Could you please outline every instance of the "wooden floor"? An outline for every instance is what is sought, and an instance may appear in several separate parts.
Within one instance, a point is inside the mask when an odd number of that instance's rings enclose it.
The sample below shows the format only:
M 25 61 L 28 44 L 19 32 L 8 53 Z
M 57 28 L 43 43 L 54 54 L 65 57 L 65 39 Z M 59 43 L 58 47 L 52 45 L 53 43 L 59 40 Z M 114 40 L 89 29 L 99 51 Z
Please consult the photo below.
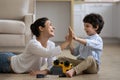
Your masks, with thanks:
M 117 43 L 113 44 L 105 44 L 104 47 L 103 53 L 102 55 L 102 59 L 101 57 L 102 61 L 101 68 L 98 74 L 91 74 L 81 75 L 75 76 L 71 78 L 59 78 L 58 76 L 54 76 L 48 75 L 44 78 L 36 78 L 36 76 L 31 76 L 28 74 L 0 74 L 0 80 L 120 80 L 120 44 L 116 44 Z M 74 58 L 72 55 L 71 56 L 69 50 L 64 50 L 60 56 L 65 56 L 69 57 Z

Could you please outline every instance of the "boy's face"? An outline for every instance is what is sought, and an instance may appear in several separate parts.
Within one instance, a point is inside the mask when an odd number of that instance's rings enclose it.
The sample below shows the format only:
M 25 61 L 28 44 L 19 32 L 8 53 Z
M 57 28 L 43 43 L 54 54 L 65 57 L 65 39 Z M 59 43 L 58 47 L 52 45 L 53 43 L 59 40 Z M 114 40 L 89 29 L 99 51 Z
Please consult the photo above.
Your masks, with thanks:
M 84 30 L 86 31 L 87 35 L 91 36 L 92 35 L 96 34 L 96 30 L 99 28 L 95 28 L 89 23 L 84 23 Z

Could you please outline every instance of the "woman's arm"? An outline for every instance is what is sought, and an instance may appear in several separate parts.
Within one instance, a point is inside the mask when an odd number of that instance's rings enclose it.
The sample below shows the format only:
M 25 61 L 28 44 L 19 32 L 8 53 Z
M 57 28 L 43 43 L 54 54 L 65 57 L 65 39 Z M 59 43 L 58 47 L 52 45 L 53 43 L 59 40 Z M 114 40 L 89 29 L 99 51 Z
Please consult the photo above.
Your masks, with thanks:
M 33 76 L 37 76 L 35 75 L 40 74 L 46 75 L 49 74 L 49 70 L 45 69 L 43 70 L 31 71 L 29 74 Z
M 42 57 L 51 57 L 59 55 L 61 52 L 61 50 L 64 50 L 71 42 L 73 37 L 72 36 L 72 30 L 73 29 L 69 28 L 69 34 L 68 39 L 59 46 L 56 47 L 52 49 L 48 49 L 43 47 L 40 43 L 36 42 L 34 42 L 34 41 L 29 44 L 28 49 L 30 53 L 35 54 Z
M 71 44 L 73 37 L 73 32 L 70 26 L 69 28 L 69 35 L 67 37 L 65 42 L 60 45 L 61 49 L 62 50 L 66 48 L 69 44 Z
M 70 45 L 71 46 L 69 46 L 71 54 L 73 55 L 74 53 L 74 49 L 72 41 Z

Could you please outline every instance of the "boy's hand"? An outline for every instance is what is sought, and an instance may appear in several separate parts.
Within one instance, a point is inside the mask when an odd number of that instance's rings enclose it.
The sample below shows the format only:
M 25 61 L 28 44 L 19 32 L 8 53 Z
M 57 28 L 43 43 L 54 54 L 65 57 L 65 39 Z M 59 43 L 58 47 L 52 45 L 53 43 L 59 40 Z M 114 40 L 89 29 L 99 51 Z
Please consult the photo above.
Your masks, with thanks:
M 73 32 L 70 26 L 69 28 L 69 34 L 66 38 L 66 41 L 60 45 L 61 49 L 62 50 L 66 48 L 67 46 L 71 44 L 73 37 Z
M 74 33 L 74 32 L 71 28 L 70 26 L 69 29 L 69 34 L 64 38 L 67 40 L 69 40 L 70 37 L 71 39 L 70 35 L 71 37 L 72 35 L 72 39 L 77 40 L 77 38 Z

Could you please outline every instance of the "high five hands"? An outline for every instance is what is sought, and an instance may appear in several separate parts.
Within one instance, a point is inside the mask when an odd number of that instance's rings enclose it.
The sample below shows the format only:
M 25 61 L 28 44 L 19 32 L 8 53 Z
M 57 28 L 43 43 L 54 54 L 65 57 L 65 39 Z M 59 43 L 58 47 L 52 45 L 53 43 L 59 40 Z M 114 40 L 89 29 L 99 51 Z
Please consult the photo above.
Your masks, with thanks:
M 61 45 L 60 44 L 61 50 L 62 50 L 66 48 L 69 44 L 71 44 L 73 37 L 73 29 L 72 31 L 71 27 L 69 27 L 69 32 L 67 36 L 66 37 L 65 43 L 64 41 Z
M 71 42 L 74 36 L 74 33 L 71 27 L 69 27 L 69 32 L 67 36 L 65 38 L 67 39 L 65 40 Z

